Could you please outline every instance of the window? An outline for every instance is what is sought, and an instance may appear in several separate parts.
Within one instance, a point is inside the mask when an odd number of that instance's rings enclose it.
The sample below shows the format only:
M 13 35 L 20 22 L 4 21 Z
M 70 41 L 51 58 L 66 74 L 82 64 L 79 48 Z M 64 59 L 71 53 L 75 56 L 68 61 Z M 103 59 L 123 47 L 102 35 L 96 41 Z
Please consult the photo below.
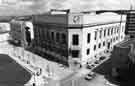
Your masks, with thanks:
M 87 55 L 89 55 L 90 51 L 89 47 L 87 50 Z
M 90 43 L 90 33 L 88 33 L 87 36 L 87 42 Z
M 96 45 L 94 45 L 94 52 L 96 49 Z
M 59 42 L 60 40 L 60 33 L 56 33 L 56 41 Z
M 54 39 L 54 32 L 51 32 L 51 37 L 53 41 Z
M 105 46 L 105 40 L 103 43 L 103 46 Z
M 117 34 L 119 31 L 119 26 L 117 26 Z
M 110 34 L 110 29 L 108 29 L 108 37 Z
M 62 43 L 66 43 L 66 36 L 63 32 L 62 35 Z
M 50 40 L 49 30 L 48 32 L 47 30 L 46 34 L 48 39 Z
M 113 42 L 115 42 L 115 36 L 113 39 Z
M 72 57 L 79 57 L 79 50 L 72 50 Z
M 101 44 L 100 42 L 98 47 L 101 48 Z
M 106 35 L 106 28 L 104 31 L 104 38 Z
M 97 37 L 97 31 L 95 31 L 95 36 L 94 38 L 96 41 Z
M 117 35 L 115 39 L 118 40 Z
M 102 30 L 100 30 L 100 39 L 102 36 Z
M 124 25 L 122 28 L 122 32 L 124 32 L 124 27 L 125 29 Z
M 78 45 L 79 43 L 79 35 L 78 34 L 74 34 L 72 39 L 73 43 L 71 44 L 75 45 Z
M 111 43 L 113 40 L 114 39 L 111 39 Z
M 118 40 L 118 36 L 117 35 L 116 40 Z
M 111 29 L 111 36 L 113 33 L 113 26 Z
M 112 30 L 111 26 L 110 28 L 109 32 L 110 30 L 109 35 L 111 35 L 111 28 Z
M 115 32 L 116 34 L 116 31 L 117 27 L 115 26 L 114 34 Z
M 123 37 L 124 36 L 121 36 L 121 40 Z

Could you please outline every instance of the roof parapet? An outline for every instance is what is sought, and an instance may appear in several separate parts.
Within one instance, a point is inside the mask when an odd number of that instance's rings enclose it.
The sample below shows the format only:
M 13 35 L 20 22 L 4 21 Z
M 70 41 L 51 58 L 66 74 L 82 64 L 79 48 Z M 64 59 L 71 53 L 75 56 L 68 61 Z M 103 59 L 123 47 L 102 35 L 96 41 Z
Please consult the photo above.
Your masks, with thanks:
M 51 9 L 50 12 L 52 14 L 69 14 L 70 13 L 70 9 L 58 10 L 60 9 Z

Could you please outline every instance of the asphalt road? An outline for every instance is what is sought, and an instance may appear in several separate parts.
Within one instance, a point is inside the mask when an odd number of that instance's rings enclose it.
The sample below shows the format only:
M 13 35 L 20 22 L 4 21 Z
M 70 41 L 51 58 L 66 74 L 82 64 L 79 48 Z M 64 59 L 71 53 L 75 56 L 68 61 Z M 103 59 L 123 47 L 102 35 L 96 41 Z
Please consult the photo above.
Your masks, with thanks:
M 30 73 L 28 72 L 13 60 L 7 55 L 3 54 L 0 54 L 0 86 L 23 86 L 31 77 Z

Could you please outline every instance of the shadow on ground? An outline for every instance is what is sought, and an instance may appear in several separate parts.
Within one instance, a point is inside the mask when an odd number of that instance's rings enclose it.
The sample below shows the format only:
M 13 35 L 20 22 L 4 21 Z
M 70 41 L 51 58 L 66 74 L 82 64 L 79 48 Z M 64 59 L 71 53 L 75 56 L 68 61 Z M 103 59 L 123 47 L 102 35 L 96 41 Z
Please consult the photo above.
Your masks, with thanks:
M 119 86 L 135 86 L 135 65 L 133 66 L 131 66 L 133 67 L 127 70 L 123 70 L 123 73 L 122 71 L 121 76 L 116 78 L 115 76 L 115 78 L 111 76 L 111 59 L 108 60 L 93 70 L 95 72 L 99 74 L 104 75 L 107 80 L 111 83 L 115 84 Z
M 7 55 L 3 54 L 0 54 L 0 86 L 23 86 L 31 77 L 30 73 L 28 72 L 13 60 Z

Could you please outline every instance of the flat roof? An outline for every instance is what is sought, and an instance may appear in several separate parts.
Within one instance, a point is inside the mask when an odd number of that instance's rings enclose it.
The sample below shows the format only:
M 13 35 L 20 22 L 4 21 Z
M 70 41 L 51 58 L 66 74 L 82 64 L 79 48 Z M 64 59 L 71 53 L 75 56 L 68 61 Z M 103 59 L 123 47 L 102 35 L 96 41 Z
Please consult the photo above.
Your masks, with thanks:
M 42 24 L 40 23 L 47 24 L 59 25 L 63 26 L 64 25 L 68 27 L 74 27 L 78 26 L 79 27 L 89 25 L 90 27 L 90 25 L 92 26 L 97 24 L 100 25 L 98 24 L 112 23 L 113 21 L 113 23 L 117 22 L 115 23 L 122 21 L 126 21 L 126 15 L 120 15 L 115 13 L 109 12 L 105 12 L 107 13 L 96 14 L 80 13 L 76 13 L 60 14 L 47 14 L 37 15 L 33 16 L 33 23 L 36 24 Z

